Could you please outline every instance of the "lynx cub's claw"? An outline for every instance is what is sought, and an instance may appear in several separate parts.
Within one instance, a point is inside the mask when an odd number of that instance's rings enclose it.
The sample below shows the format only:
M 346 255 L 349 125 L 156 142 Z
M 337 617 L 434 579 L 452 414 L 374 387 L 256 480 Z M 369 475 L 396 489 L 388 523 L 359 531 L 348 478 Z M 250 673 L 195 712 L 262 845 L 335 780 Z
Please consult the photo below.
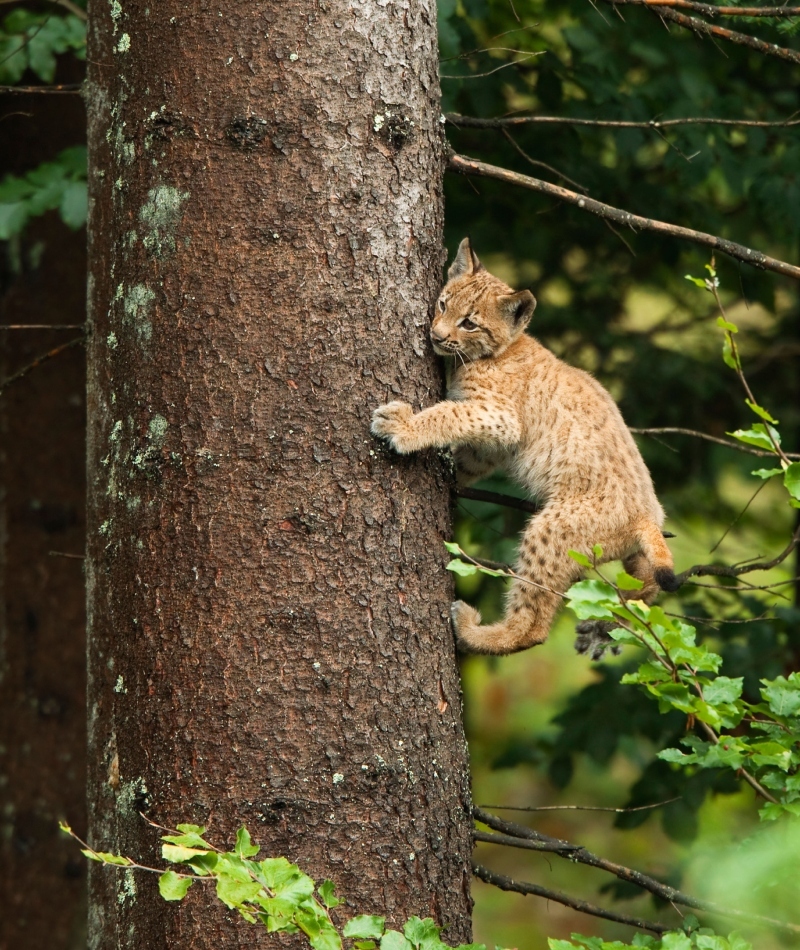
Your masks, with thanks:
M 575 649 L 578 654 L 589 654 L 592 660 L 601 660 L 607 649 L 616 656 L 620 653 L 621 646 L 608 635 L 610 631 L 620 625 L 611 622 L 597 621 L 584 621 L 576 626 L 576 632 Z
M 473 641 L 469 634 L 475 627 L 479 627 L 481 623 L 481 616 L 479 612 L 464 602 L 459 600 L 452 603 L 451 608 L 451 617 L 458 647 L 461 652 L 475 652 Z
M 404 436 L 407 432 L 407 424 L 413 414 L 411 406 L 401 401 L 394 401 L 383 405 L 374 410 L 371 425 L 371 433 L 387 440 L 393 449 L 399 453 L 405 453 L 411 450 L 406 447 Z

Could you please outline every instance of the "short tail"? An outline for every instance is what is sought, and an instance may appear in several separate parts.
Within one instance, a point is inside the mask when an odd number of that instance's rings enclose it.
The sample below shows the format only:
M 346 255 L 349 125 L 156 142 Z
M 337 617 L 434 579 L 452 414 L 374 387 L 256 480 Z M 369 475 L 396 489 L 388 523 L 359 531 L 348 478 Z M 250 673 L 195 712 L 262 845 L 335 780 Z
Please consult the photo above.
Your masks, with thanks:
M 675 592 L 681 585 L 674 572 L 674 564 L 672 554 L 665 541 L 660 527 L 654 522 L 640 522 L 638 535 L 643 553 L 652 566 L 655 579 L 661 589 L 668 592 Z

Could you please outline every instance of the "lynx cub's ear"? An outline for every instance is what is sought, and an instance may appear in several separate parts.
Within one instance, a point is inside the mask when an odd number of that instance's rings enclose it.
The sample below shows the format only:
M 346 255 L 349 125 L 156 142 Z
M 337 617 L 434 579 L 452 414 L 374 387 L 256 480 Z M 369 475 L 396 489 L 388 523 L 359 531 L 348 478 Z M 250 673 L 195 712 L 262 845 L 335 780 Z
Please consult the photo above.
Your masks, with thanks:
M 484 269 L 477 256 L 471 248 L 470 240 L 468 237 L 463 239 L 459 246 L 456 256 L 448 271 L 448 280 L 452 280 L 465 275 L 471 275 L 479 271 Z
M 513 294 L 497 296 L 497 302 L 498 306 L 503 315 L 512 322 L 515 327 L 526 327 L 530 320 L 536 307 L 536 300 L 530 290 L 523 290 Z

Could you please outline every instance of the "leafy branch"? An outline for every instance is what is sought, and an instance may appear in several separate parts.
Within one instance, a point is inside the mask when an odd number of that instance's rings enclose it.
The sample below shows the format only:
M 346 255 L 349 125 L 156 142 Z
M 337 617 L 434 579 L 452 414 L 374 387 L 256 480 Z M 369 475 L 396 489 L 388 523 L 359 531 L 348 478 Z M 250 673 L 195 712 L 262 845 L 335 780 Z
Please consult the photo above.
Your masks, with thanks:
M 331 918 L 330 911 L 344 902 L 335 892 L 334 883 L 326 880 L 319 885 L 296 865 L 282 857 L 254 860 L 260 849 L 244 826 L 238 830 L 233 851 L 224 851 L 204 839 L 206 828 L 191 824 L 179 824 L 176 830 L 162 836 L 162 858 L 179 870 L 152 868 L 123 855 L 95 850 L 79 838 L 68 825 L 62 823 L 60 828 L 82 846 L 82 852 L 88 859 L 107 866 L 159 874 L 159 892 L 166 901 L 181 901 L 195 883 L 213 884 L 218 899 L 228 908 L 236 911 L 250 923 L 263 925 L 268 933 L 303 933 L 314 950 L 342 950 L 344 939 L 356 950 L 449 950 L 440 938 L 442 929 L 430 918 L 411 917 L 401 931 L 387 929 L 385 916 L 359 915 L 348 920 L 340 930 Z M 483 944 L 460 945 L 456 950 L 487 950 Z

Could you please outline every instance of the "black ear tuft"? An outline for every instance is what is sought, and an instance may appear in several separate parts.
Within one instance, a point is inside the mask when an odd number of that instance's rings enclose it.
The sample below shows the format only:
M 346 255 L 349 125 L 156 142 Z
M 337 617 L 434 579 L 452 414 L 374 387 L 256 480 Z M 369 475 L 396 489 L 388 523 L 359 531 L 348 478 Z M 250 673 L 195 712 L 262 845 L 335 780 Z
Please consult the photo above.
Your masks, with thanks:
M 483 269 L 483 266 L 472 249 L 471 245 L 470 238 L 466 237 L 461 242 L 453 262 L 448 270 L 448 280 L 452 280 L 465 275 L 469 276 Z

